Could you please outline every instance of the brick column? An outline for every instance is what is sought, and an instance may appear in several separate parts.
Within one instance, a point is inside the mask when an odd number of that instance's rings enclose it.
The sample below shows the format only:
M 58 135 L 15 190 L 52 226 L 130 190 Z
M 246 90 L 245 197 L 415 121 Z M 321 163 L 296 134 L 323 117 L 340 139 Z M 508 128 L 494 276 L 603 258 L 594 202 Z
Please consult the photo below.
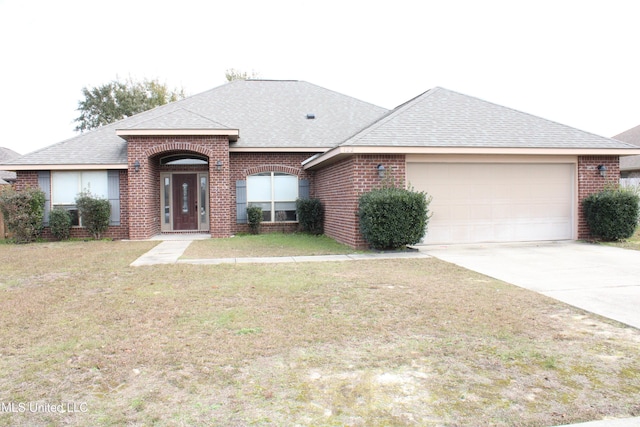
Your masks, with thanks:
M 232 201 L 235 197 L 231 198 L 230 181 L 230 167 L 229 144 L 226 138 L 217 141 L 209 147 L 212 151 L 212 155 L 209 159 L 209 224 L 211 236 L 221 238 L 231 236 L 231 218 L 229 214 L 230 210 L 234 210 L 236 206 L 232 206 Z M 218 161 L 222 163 L 219 171 L 217 165 Z
M 599 192 L 608 185 L 617 185 L 619 182 L 620 171 L 619 170 L 619 156 L 578 156 L 578 238 L 579 239 L 587 239 L 591 237 L 590 231 L 587 225 L 582 206 L 583 200 L 591 194 Z M 607 169 L 605 177 L 601 176 L 597 166 L 604 165 Z
M 356 155 L 324 168 L 316 172 L 315 196 L 321 200 L 325 208 L 325 222 L 324 227 L 326 235 L 340 242 L 355 248 L 367 248 L 368 244 L 363 238 L 360 232 L 358 213 L 358 203 L 360 195 L 373 189 L 381 188 L 385 180 L 387 185 L 391 184 L 403 189 L 406 181 L 405 155 Z M 385 167 L 386 175 L 384 179 L 380 178 L 377 168 L 378 163 Z

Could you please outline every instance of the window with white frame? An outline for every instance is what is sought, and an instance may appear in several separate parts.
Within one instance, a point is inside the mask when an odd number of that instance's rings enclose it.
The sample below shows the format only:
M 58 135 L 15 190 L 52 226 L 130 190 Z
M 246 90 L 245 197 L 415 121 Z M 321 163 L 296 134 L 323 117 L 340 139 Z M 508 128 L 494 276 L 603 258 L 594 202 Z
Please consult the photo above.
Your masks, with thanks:
M 253 175 L 247 176 L 247 206 L 259 206 L 263 212 L 263 221 L 270 222 L 297 221 L 296 214 L 296 200 L 298 197 L 298 180 L 297 176 L 279 172 L 266 172 Z
M 108 175 L 107 171 L 52 171 L 51 178 L 51 203 L 52 207 L 60 206 L 68 210 L 72 216 L 72 225 L 81 225 L 78 215 L 75 200 L 79 193 L 86 191 L 90 192 L 93 197 L 109 199 L 108 182 Z

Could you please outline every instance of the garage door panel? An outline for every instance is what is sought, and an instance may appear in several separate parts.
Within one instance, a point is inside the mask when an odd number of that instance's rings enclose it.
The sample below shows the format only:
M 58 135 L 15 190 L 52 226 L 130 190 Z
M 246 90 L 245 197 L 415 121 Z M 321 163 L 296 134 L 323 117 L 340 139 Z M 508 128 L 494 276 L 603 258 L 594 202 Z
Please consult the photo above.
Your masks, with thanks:
M 430 208 L 432 214 L 425 243 L 459 243 L 571 239 L 573 234 L 574 164 L 515 164 L 407 163 L 407 180 L 416 190 L 423 191 L 433 197 Z

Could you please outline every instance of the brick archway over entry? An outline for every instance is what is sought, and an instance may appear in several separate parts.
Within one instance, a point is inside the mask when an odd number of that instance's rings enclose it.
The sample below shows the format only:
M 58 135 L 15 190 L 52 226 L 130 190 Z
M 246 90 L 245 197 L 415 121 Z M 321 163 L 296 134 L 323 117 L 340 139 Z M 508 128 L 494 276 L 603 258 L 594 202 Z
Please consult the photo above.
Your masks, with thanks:
M 192 153 L 206 156 L 208 160 L 209 209 L 209 230 L 212 237 L 229 237 L 231 233 L 231 225 L 228 213 L 230 208 L 229 161 L 229 141 L 227 136 L 188 135 L 184 136 L 133 136 L 128 137 L 129 196 L 130 214 L 130 239 L 147 239 L 161 232 L 160 211 L 160 168 L 159 159 L 162 155 L 180 152 Z M 219 161 L 221 166 L 217 167 Z

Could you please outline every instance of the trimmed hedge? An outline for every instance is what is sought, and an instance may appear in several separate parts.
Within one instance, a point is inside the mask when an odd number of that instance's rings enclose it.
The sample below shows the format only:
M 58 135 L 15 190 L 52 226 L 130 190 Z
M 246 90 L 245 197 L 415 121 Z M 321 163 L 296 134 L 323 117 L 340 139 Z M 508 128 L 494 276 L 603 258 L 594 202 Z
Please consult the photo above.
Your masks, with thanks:
M 249 206 L 247 209 L 247 218 L 250 232 L 253 234 L 259 234 L 262 220 L 263 216 L 261 207 L 255 206 Z
M 324 207 L 319 199 L 296 199 L 296 211 L 299 224 L 303 231 L 315 235 L 319 235 L 323 234 L 324 211 Z
M 82 226 L 84 226 L 94 239 L 100 239 L 102 233 L 103 233 L 108 229 L 111 210 L 111 207 L 108 200 L 94 197 L 91 193 L 86 191 L 79 194 L 76 198 L 76 203 Z
M 361 232 L 365 240 L 375 249 L 396 249 L 419 242 L 425 234 L 429 218 L 428 211 L 428 206 L 431 200 L 424 192 L 417 192 L 410 190 L 398 188 L 384 188 L 370 191 L 361 195 L 359 201 L 359 215 Z
M 59 240 L 66 240 L 70 238 L 70 231 L 72 223 L 72 219 L 70 213 L 65 209 L 61 207 L 55 207 L 50 213 L 49 223 L 52 235 Z
M 45 195 L 42 190 L 35 188 L 28 188 L 20 191 L 16 191 L 12 189 L 2 192 L 0 196 L 0 206 L 3 212 L 6 224 L 9 230 L 14 233 L 15 243 L 26 243 L 35 241 L 42 231 L 44 215 Z
M 598 193 L 593 194 L 584 199 L 582 203 L 586 221 L 593 236 L 604 240 L 613 241 L 630 238 L 633 235 L 638 225 L 640 210 L 639 206 L 640 198 L 637 194 L 632 191 L 625 189 L 617 188 L 615 189 L 606 189 Z

